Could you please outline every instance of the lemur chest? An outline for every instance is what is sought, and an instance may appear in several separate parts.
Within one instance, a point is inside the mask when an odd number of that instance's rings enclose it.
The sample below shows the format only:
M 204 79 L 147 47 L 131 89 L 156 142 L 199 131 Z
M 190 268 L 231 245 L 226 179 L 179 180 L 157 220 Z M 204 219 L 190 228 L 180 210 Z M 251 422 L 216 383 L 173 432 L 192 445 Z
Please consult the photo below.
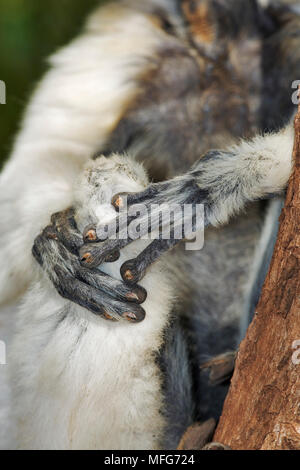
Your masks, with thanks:
M 244 34 L 237 39 L 229 37 L 224 42 L 225 48 L 220 50 L 219 43 L 211 32 L 211 39 L 206 23 L 202 21 L 191 30 L 195 37 L 201 31 L 200 38 L 205 47 L 199 46 L 188 31 L 188 42 L 171 36 L 161 43 L 155 54 L 150 58 L 143 72 L 137 79 L 138 93 L 122 114 L 121 118 L 108 140 L 105 151 L 129 151 L 135 155 L 137 159 L 144 162 L 154 180 L 161 180 L 186 170 L 208 149 L 222 147 L 232 139 L 252 136 L 260 126 L 261 69 L 261 42 L 258 35 Z

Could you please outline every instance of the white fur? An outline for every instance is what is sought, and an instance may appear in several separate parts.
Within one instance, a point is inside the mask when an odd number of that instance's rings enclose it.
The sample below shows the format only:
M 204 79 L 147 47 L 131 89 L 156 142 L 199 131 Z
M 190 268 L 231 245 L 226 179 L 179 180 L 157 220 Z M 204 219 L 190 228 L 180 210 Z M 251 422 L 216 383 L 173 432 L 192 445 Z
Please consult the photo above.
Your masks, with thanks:
M 156 263 L 141 283 L 149 292 L 144 306 L 147 316 L 142 323 L 133 325 L 123 320 L 116 324 L 100 318 L 59 296 L 50 282 L 42 272 L 32 284 L 18 313 L 17 332 L 10 361 L 13 378 L 14 406 L 18 428 L 18 447 L 29 449 L 159 449 L 164 430 L 164 420 L 160 412 L 162 404 L 161 379 L 159 369 L 155 362 L 155 354 L 161 346 L 163 331 L 167 324 L 173 293 L 169 285 L 167 274 L 160 263 Z M 112 193 L 120 191 L 137 191 L 142 189 L 147 180 L 140 166 L 123 157 L 115 157 L 108 160 L 104 158 L 88 165 L 76 192 L 76 198 L 79 208 L 77 218 L 80 227 L 89 219 L 94 221 L 97 213 L 98 222 L 115 216 L 115 212 L 110 203 Z M 120 264 L 140 252 L 146 241 L 137 241 L 125 249 L 119 261 L 100 267 L 115 278 L 120 278 Z M 93 172 L 93 184 L 99 183 L 99 190 L 86 181 Z M 67 311 L 67 317 L 60 322 L 63 311 Z
M 52 213 L 70 206 L 73 200 L 72 187 L 85 161 L 102 146 L 106 138 L 116 124 L 125 108 L 138 91 L 134 80 L 145 68 L 145 64 L 160 42 L 162 33 L 145 14 L 119 4 L 112 4 L 98 9 L 89 19 L 82 35 L 57 53 L 50 59 L 51 69 L 39 85 L 28 108 L 11 157 L 0 177 L 0 206 L 1 216 L 0 239 L 0 304 L 15 298 L 18 293 L 22 292 L 31 280 L 35 266 L 31 254 L 31 248 L 35 237 L 48 222 Z

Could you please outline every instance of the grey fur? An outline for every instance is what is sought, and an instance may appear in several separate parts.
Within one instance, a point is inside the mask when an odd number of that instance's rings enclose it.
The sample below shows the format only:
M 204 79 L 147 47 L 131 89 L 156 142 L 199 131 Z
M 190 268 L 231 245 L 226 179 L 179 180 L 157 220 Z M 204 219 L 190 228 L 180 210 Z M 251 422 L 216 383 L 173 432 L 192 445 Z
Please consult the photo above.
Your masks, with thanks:
M 195 420 L 195 404 L 194 387 L 190 362 L 188 343 L 178 317 L 178 313 L 175 309 L 174 316 L 176 317 L 171 327 L 166 330 L 164 347 L 160 353 L 159 362 L 162 371 L 163 379 L 163 385 L 164 403 L 162 411 L 167 420 L 167 426 L 165 430 L 164 449 L 173 449 L 177 447 L 181 437 L 185 431 Z

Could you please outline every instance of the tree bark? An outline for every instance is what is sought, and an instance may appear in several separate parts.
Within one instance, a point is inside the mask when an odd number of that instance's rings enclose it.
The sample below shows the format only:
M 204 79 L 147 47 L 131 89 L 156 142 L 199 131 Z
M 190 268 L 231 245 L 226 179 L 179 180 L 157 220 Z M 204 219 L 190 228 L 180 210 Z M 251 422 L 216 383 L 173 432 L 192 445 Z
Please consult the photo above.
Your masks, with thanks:
M 263 287 L 261 296 L 254 318 L 240 347 L 236 362 L 235 370 L 219 424 L 214 437 L 214 441 L 220 442 L 234 449 L 256 449 L 267 450 L 300 449 L 300 287 L 299 276 L 300 254 L 300 194 L 299 190 L 300 180 L 300 105 L 295 119 L 294 168 L 289 184 L 284 208 L 280 217 L 280 228 L 269 271 Z

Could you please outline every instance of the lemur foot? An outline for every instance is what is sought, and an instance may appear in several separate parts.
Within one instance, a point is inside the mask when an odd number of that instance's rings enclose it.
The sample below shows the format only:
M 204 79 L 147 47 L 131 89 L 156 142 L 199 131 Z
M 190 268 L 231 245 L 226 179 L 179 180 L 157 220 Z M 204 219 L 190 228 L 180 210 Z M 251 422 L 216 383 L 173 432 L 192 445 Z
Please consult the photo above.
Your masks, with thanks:
M 93 267 L 82 266 L 79 261 L 78 255 L 83 242 L 82 234 L 78 231 L 74 216 L 73 208 L 54 214 L 51 218 L 51 225 L 47 226 L 39 236 L 35 239 L 32 251 L 34 257 L 46 272 L 60 295 L 106 319 L 114 321 L 122 319 L 132 322 L 141 322 L 145 316 L 145 311 L 139 304 L 143 303 L 147 296 L 145 289 L 139 286 L 130 287 L 123 282 L 115 279 Z M 109 254 L 105 262 L 113 261 L 117 258 Z
M 180 441 L 177 450 L 231 450 L 231 448 L 224 444 L 216 442 L 210 442 L 214 434 L 216 426 L 216 421 L 212 418 L 202 423 L 196 423 L 188 427 Z
M 180 441 L 180 442 L 177 448 L 179 450 L 201 450 L 208 443 L 209 443 L 213 436 L 216 426 L 216 421 L 212 418 L 202 423 L 196 423 L 188 427 Z
M 209 377 L 209 382 L 213 385 L 218 385 L 227 382 L 231 378 L 234 371 L 235 364 L 237 352 L 236 351 L 232 351 L 217 356 L 208 361 L 203 364 L 199 367 L 204 370 L 209 369 L 210 370 Z

